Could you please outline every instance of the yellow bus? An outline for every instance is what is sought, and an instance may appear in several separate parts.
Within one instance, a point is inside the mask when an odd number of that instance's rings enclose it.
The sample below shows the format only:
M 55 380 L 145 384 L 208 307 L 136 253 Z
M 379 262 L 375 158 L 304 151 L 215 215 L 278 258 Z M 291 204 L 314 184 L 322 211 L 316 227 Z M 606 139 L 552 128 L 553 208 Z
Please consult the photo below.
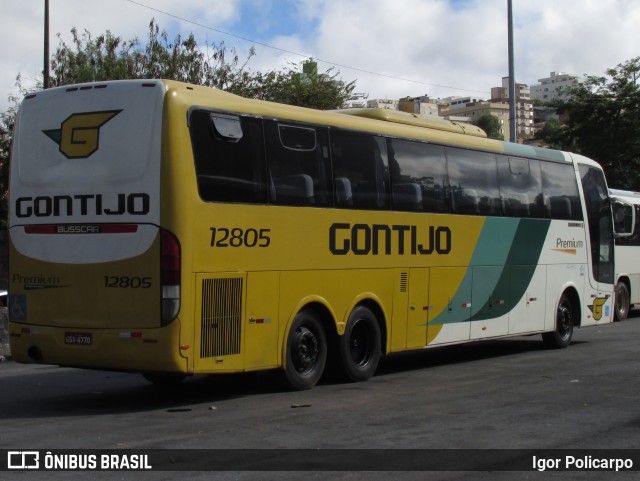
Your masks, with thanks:
M 218 90 L 169 81 L 149 80 L 82 84 L 39 92 L 24 98 L 17 119 L 10 177 L 10 343 L 15 361 L 138 372 L 155 382 L 177 381 L 188 375 L 279 369 L 294 389 L 312 388 L 329 368 L 352 382 L 371 378 L 382 355 L 476 340 L 540 333 L 548 345 L 565 348 L 571 341 L 574 327 L 611 322 L 614 275 L 611 207 L 603 171 L 595 162 L 574 154 L 491 140 L 473 126 L 382 110 L 321 111 L 241 98 Z

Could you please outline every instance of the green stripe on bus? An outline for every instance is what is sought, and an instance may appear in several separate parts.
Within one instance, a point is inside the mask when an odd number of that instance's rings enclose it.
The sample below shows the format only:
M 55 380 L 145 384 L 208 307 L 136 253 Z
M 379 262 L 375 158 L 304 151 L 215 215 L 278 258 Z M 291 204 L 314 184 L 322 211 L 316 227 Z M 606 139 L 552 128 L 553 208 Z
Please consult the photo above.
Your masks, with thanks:
M 524 295 L 531 281 L 538 263 L 550 224 L 550 220 L 534 219 L 521 219 L 511 245 L 508 256 L 500 276 L 495 283 L 493 290 L 488 299 L 472 316 L 470 320 L 481 320 L 493 318 L 505 314 L 515 307 Z M 505 305 L 496 305 L 496 300 L 505 300 Z M 490 279 L 483 279 L 484 283 Z
M 528 287 L 540 257 L 550 224 L 550 220 L 533 219 L 487 218 L 479 238 L 469 266 L 451 302 L 454 307 L 472 301 L 472 311 L 458 310 L 441 314 L 428 323 L 432 325 L 456 323 L 495 318 L 508 313 L 520 300 Z M 488 299 L 482 305 L 472 300 L 474 296 Z M 478 276 L 474 283 L 474 275 Z
M 566 161 L 565 157 L 562 151 L 542 148 L 510 142 L 503 142 L 505 154 L 523 157 L 531 157 L 544 160 L 557 161 Z

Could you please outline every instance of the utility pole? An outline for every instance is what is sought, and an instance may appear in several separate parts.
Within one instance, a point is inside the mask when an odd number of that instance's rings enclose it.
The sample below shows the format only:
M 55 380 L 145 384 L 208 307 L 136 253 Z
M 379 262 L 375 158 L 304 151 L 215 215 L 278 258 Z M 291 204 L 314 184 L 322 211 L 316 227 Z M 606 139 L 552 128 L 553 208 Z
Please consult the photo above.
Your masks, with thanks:
M 509 68 L 509 92 L 510 132 L 510 142 L 517 142 L 516 105 L 515 80 L 514 58 L 513 37 L 513 21 L 512 0 L 507 0 L 508 4 L 508 46 Z
M 44 15 L 44 54 L 43 77 L 43 88 L 46 89 L 49 87 L 49 0 L 45 0 L 44 6 L 45 10 Z

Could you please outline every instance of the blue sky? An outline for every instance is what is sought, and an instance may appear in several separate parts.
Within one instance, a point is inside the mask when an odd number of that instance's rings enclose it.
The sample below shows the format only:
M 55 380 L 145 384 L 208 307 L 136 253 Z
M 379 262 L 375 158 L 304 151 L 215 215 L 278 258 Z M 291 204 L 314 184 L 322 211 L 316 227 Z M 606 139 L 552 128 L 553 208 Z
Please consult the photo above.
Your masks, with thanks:
M 184 36 L 193 32 L 199 45 L 224 41 L 227 48 L 235 47 L 242 57 L 254 45 L 258 54 L 249 62 L 248 68 L 255 71 L 278 69 L 291 62 L 298 63 L 308 57 L 319 59 L 321 71 L 334 66 L 344 81 L 356 81 L 356 91 L 368 94 L 369 98 L 394 98 L 427 94 L 435 98 L 456 95 L 471 95 L 488 98 L 492 87 L 500 85 L 507 73 L 507 0 L 50 0 L 51 52 L 57 46 L 56 34 L 69 41 L 72 26 L 97 35 L 107 30 L 126 39 L 137 37 L 144 42 L 149 22 L 152 18 L 173 37 L 177 32 Z M 640 55 L 640 2 L 636 0 L 514 0 L 516 80 L 532 85 L 552 71 L 601 75 L 608 68 Z M 43 61 L 42 34 L 44 0 L 0 0 L 0 45 L 4 46 L 0 60 L 0 112 L 8 107 L 7 96 L 19 93 L 13 83 L 19 73 L 26 85 L 32 85 L 41 74 Z

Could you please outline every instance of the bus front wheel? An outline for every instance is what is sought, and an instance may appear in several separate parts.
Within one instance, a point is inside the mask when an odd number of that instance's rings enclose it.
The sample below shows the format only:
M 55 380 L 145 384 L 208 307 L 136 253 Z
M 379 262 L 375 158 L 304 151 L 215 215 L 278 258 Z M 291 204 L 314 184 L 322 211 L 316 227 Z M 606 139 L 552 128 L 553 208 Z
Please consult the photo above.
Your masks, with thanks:
M 296 315 L 289 331 L 286 347 L 286 359 L 284 373 L 288 384 L 295 389 L 302 390 L 309 389 L 317 383 L 323 374 L 327 357 L 327 339 L 322 323 L 314 312 L 303 310 Z
M 344 374 L 349 381 L 356 382 L 368 380 L 376 371 L 381 355 L 381 333 L 376 317 L 368 307 L 360 306 L 354 309 L 349 317 L 344 334 L 340 338 L 339 350 L 342 369 Z
M 575 318 L 576 314 L 574 306 L 570 298 L 567 294 L 563 294 L 559 301 L 556 313 L 555 331 L 541 334 L 544 342 L 547 347 L 558 349 L 567 347 L 571 343 Z
M 616 284 L 615 295 L 615 320 L 619 321 L 623 321 L 627 319 L 629 313 L 630 305 L 630 298 L 629 291 L 625 283 L 620 282 Z

